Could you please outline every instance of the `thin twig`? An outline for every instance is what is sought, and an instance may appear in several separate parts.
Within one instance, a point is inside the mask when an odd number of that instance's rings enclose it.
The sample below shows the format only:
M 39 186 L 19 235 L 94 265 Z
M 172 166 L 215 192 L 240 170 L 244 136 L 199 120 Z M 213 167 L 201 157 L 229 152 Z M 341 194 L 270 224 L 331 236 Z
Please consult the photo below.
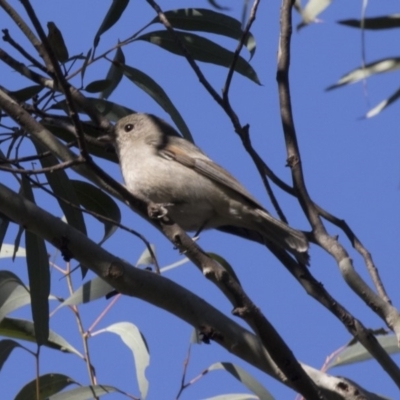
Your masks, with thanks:
M 59 63 L 49 42 L 47 37 L 33 8 L 28 0 L 21 0 L 22 5 L 23 5 L 41 40 L 47 57 L 44 57 L 48 70 L 49 74 L 53 76 L 61 87 L 65 97 L 69 116 L 74 124 L 81 157 L 86 160 L 90 160 L 91 158 L 90 154 L 87 149 L 82 126 L 77 110 L 70 91 L 70 85 L 66 80 L 62 71 Z M 50 62 L 46 62 L 47 58 Z
M 260 0 L 255 0 L 252 7 L 248 21 L 240 39 L 237 47 L 234 54 L 231 65 L 228 72 L 225 84 L 223 90 L 223 97 L 224 101 L 229 101 L 228 97 L 229 93 L 230 86 L 235 69 L 238 60 L 242 49 L 250 31 L 251 27 L 254 22 L 256 18 L 257 9 L 259 4 Z
M 8 29 L 3 29 L 2 31 L 4 35 L 3 38 L 4 41 L 9 43 L 12 46 L 23 56 L 36 67 L 45 73 L 47 72 L 46 68 L 41 64 L 24 49 L 23 47 L 13 40 L 9 33 Z

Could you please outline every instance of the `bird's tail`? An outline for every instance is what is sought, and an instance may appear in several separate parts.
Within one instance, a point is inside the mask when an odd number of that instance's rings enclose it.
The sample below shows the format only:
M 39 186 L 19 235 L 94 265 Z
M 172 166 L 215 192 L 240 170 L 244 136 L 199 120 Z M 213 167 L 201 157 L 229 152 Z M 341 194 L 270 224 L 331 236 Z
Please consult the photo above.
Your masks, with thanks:
M 268 240 L 287 250 L 293 254 L 299 262 L 308 265 L 309 261 L 308 249 L 309 247 L 308 241 L 304 233 L 298 230 L 292 228 L 285 223 L 273 217 L 264 210 L 259 209 L 256 212 L 263 218 L 259 219 L 261 233 Z

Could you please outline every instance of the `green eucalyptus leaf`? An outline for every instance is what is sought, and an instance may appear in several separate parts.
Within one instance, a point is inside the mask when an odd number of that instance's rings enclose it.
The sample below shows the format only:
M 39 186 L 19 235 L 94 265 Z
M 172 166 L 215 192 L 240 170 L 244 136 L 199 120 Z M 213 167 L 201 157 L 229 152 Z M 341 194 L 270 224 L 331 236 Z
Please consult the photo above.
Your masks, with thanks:
M 33 343 L 37 343 L 35 336 L 35 331 L 33 322 L 28 320 L 5 317 L 0 323 L 0 335 L 14 339 L 23 340 Z M 48 339 L 43 344 L 44 346 L 63 352 L 67 352 L 74 354 L 83 359 L 83 355 L 70 344 L 61 336 L 50 329 Z
M 33 232 L 25 231 L 25 237 L 28 273 L 31 301 L 32 314 L 35 328 L 35 335 L 38 346 L 43 344 L 48 340 L 49 330 L 49 307 L 48 300 L 50 293 L 50 282 L 49 259 L 46 247 L 44 240 Z M 22 184 L 24 197 L 35 203 L 32 189 L 30 183 L 26 177 L 22 175 Z
M 173 27 L 179 29 L 191 31 L 202 31 L 221 35 L 232 38 L 237 40 L 241 40 L 244 33 L 242 29 L 241 22 L 225 14 L 208 9 L 196 8 L 187 8 L 185 9 L 180 9 L 164 12 L 165 16 Z M 256 48 L 255 37 L 250 33 L 246 37 L 244 41 L 245 46 L 253 58 Z M 152 23 L 156 23 L 160 22 L 159 17 L 155 17 Z
M 97 80 L 90 83 L 83 89 L 89 93 L 97 93 L 101 92 L 105 90 L 112 85 L 112 81 L 109 79 L 100 79 L 102 80 Z
M 400 14 L 394 14 L 390 15 L 387 15 L 379 17 L 365 18 L 362 20 L 353 19 L 343 20 L 338 21 L 338 23 L 346 26 L 363 29 L 374 30 L 382 30 L 387 29 L 400 28 Z
M 189 130 L 185 122 L 176 108 L 169 98 L 165 91 L 153 79 L 143 72 L 132 67 L 124 65 L 121 67 L 125 76 L 132 82 L 140 88 L 155 100 L 171 117 L 184 137 L 193 142 L 193 139 Z
M 65 375 L 52 373 L 39 376 L 38 383 L 36 379 L 35 379 L 30 382 L 23 387 L 20 391 L 15 398 L 15 400 L 31 400 L 37 398 L 37 386 L 39 383 L 40 391 L 40 399 L 46 399 L 50 396 L 54 394 L 59 392 L 69 385 L 76 382 L 71 378 Z
M 192 57 L 196 60 L 214 64 L 230 68 L 234 57 L 234 53 L 215 43 L 203 37 L 190 33 L 175 32 L 178 36 Z M 184 55 L 182 51 L 168 31 L 163 30 L 161 31 L 156 31 L 145 34 L 137 38 L 136 40 L 142 40 L 157 45 L 166 50 L 178 55 L 182 56 Z M 239 56 L 235 66 L 235 71 L 246 77 L 259 85 L 261 84 L 256 73 L 249 63 L 240 56 Z
M 79 202 L 83 207 L 90 211 L 99 215 L 98 219 L 104 226 L 104 234 L 103 238 L 99 244 L 101 244 L 111 236 L 116 230 L 117 226 L 111 222 L 102 220 L 101 215 L 119 224 L 121 221 L 121 212 L 116 202 L 107 194 L 96 186 L 83 181 L 71 180 L 73 186 Z
M 109 70 L 107 74 L 106 79 L 110 81 L 110 85 L 101 92 L 99 97 L 102 98 L 107 99 L 119 84 L 123 76 L 122 68 L 121 70 L 120 66 L 125 64 L 125 56 L 120 46 L 117 49 Z
M 95 36 L 94 41 L 94 48 L 96 48 L 100 40 L 101 35 L 113 26 L 120 18 L 125 9 L 129 3 L 129 0 L 113 0 L 107 13 L 104 19 Z

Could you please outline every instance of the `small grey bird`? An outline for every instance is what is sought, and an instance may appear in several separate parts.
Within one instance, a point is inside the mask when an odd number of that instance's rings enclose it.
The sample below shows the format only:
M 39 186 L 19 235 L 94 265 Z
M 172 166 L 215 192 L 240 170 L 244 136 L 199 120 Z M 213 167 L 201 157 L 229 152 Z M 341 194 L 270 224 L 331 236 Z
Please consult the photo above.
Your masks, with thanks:
M 198 147 L 183 138 L 166 122 L 152 115 L 138 113 L 129 115 L 119 120 L 114 129 L 113 143 L 118 155 L 123 176 L 128 190 L 135 196 L 146 202 L 160 203 L 166 207 L 169 217 L 186 231 L 195 231 L 199 233 L 202 229 L 236 227 L 258 232 L 267 243 L 271 242 L 293 254 L 300 262 L 307 263 L 308 257 L 308 241 L 303 233 L 272 217 L 232 175 L 205 155 Z

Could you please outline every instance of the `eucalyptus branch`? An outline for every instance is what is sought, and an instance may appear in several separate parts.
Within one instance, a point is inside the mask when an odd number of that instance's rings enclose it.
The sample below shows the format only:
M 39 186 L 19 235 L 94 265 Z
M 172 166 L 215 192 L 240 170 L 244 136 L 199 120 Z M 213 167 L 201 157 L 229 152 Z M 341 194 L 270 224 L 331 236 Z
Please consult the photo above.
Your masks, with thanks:
M 46 68 L 41 64 L 23 48 L 23 47 L 13 40 L 9 33 L 8 29 L 3 29 L 2 31 L 4 35 L 3 36 L 3 40 L 8 43 L 13 47 L 23 56 L 36 67 L 45 73 L 47 72 Z
M 60 85 L 65 96 L 69 116 L 74 124 L 81 157 L 86 160 L 90 160 L 91 157 L 87 149 L 82 126 L 70 89 L 70 85 L 64 76 L 60 66 L 52 48 L 35 12 L 29 1 L 30 0 L 21 0 L 21 1 L 31 20 L 43 44 L 46 55 L 44 58 L 50 74 L 54 76 L 58 83 Z M 46 62 L 47 58 L 50 62 Z
M 283 375 L 280 380 L 288 383 L 301 393 L 308 399 L 323 399 L 325 398 L 305 372 L 289 348 L 272 325 L 251 300 L 237 281 L 221 266 L 207 255 L 181 228 L 168 218 L 161 219 L 161 225 L 164 233 L 181 251 L 185 251 L 185 255 L 200 269 L 202 273 L 218 287 L 230 301 L 234 307 L 233 314 L 243 319 L 254 331 L 260 339 L 271 358 Z
M 289 74 L 290 58 L 290 44 L 292 28 L 291 22 L 292 0 L 284 0 L 281 12 L 281 32 L 279 48 L 277 77 L 281 111 L 281 118 L 288 156 L 288 163 L 291 168 L 294 185 L 299 201 L 313 228 L 313 234 L 316 242 L 325 250 L 334 257 L 346 282 L 359 297 L 395 332 L 400 342 L 400 316 L 398 311 L 374 292 L 354 269 L 352 261 L 345 249 L 336 238 L 329 236 L 321 220 L 319 211 L 315 204 L 310 197 L 306 188 L 303 172 L 301 166 L 301 160 L 293 117 L 290 94 Z M 399 370 L 394 373 L 390 366 L 390 373 L 393 380 L 400 386 Z

